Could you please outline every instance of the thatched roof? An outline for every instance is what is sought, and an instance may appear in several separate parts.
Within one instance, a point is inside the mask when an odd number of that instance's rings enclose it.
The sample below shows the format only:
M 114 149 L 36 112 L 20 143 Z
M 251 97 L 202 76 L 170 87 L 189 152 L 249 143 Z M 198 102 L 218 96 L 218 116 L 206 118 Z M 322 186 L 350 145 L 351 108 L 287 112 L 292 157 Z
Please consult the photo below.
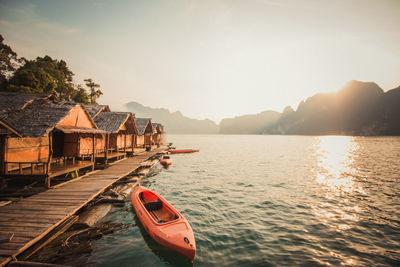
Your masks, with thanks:
M 7 116 L 7 112 L 0 112 L 0 134 L 3 135 L 9 135 L 14 134 L 20 137 L 22 136 L 19 132 L 10 125 L 9 124 L 6 120 Z
M 42 93 L 31 93 L 11 92 L 4 91 L 0 92 L 0 111 L 7 111 L 18 110 L 23 108 L 28 104 L 33 101 L 37 99 L 54 99 L 57 97 L 56 96 L 52 94 Z
M 93 105 L 84 105 L 86 109 L 89 113 L 90 115 L 93 119 L 98 116 L 101 112 L 106 111 L 104 112 L 109 112 L 111 111 L 108 105 L 97 105 L 91 104 Z
M 156 133 L 163 133 L 164 131 L 164 126 L 160 123 L 152 123 L 153 128 L 153 132 L 156 131 L 158 132 Z
M 148 128 L 147 133 L 152 133 L 153 129 L 151 128 L 153 128 L 151 123 L 151 119 L 145 118 L 135 118 L 135 121 L 138 132 L 138 135 L 144 135 L 146 132 L 146 128 L 147 130 Z
M 101 112 L 101 113 L 97 115 L 94 119 L 95 122 L 99 129 L 103 130 L 109 133 L 118 133 L 123 125 L 125 124 L 125 125 L 127 129 L 128 133 L 134 134 L 138 134 L 137 130 L 133 117 L 132 113 L 126 112 Z
M 28 103 L 23 109 L 11 112 L 3 112 L 0 116 L 0 121 L 1 121 L 14 129 L 22 136 L 27 137 L 40 137 L 48 133 L 56 127 L 71 111 L 75 107 L 80 104 L 64 101 L 56 102 L 40 99 Z M 93 122 L 95 129 L 87 128 L 87 132 L 104 133 L 98 130 Z

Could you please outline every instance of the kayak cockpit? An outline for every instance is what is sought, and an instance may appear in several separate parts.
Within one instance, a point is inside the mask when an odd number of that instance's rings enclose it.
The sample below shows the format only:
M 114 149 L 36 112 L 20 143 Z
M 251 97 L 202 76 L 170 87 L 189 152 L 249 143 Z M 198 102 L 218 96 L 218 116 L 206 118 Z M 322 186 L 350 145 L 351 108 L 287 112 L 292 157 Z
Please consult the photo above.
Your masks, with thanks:
M 178 219 L 180 217 L 172 210 L 155 195 L 153 194 L 149 191 L 144 191 L 139 194 L 139 198 L 142 203 L 144 207 L 153 219 L 155 221 L 160 224 L 170 222 Z

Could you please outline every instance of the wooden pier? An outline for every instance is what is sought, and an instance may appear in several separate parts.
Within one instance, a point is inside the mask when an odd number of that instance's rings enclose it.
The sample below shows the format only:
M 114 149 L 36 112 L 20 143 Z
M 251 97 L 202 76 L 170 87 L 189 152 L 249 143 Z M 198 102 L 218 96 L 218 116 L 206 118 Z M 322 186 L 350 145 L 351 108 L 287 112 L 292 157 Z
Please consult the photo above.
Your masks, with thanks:
M 70 182 L 56 188 L 50 189 L 12 204 L 0 207 L 0 236 L 3 240 L 0 239 L 0 266 L 3 266 L 12 260 L 17 259 L 20 254 L 40 240 L 55 228 L 60 226 L 79 210 L 117 181 L 139 168 L 141 163 L 158 153 L 165 151 L 167 147 L 161 147 L 148 152 L 142 152 L 138 155 L 124 159 L 104 170 L 94 172 L 76 181 Z M 4 240 L 10 237 L 10 241 Z

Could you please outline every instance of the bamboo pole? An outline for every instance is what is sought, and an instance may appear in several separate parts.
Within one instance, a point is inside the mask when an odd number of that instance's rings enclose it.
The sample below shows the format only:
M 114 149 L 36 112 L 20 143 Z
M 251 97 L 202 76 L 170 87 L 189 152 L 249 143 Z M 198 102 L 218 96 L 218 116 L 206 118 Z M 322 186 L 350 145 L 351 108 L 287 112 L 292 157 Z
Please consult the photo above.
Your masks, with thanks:
M 126 134 L 124 134 L 124 151 L 126 154 Z
M 94 170 L 95 160 L 96 154 L 95 156 L 96 141 L 96 136 L 97 135 L 93 134 L 93 152 L 92 150 L 93 154 L 93 162 L 92 171 Z
M 109 144 L 110 134 L 106 134 L 106 147 L 107 147 L 106 151 L 107 151 L 105 159 L 105 163 L 107 166 L 108 160 L 108 156 Z
M 135 136 L 136 135 L 132 134 L 132 155 L 133 155 L 135 147 Z
M 51 132 L 48 134 L 49 138 L 49 154 L 47 163 L 46 174 L 46 184 L 49 189 L 50 187 L 50 175 L 49 175 L 51 168 L 52 155 L 53 153 L 52 138 L 53 132 Z

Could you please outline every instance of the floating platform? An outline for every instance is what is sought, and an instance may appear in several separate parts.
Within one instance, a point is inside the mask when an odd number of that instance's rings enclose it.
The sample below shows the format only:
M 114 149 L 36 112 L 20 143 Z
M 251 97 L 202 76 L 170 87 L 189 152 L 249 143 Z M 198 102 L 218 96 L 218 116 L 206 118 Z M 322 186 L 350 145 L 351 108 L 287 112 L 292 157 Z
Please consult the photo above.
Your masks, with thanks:
M 13 259 L 17 259 L 20 254 L 39 241 L 54 229 L 61 225 L 89 202 L 99 195 L 116 182 L 126 176 L 140 167 L 142 162 L 146 161 L 156 154 L 166 151 L 168 147 L 161 147 L 147 152 L 142 152 L 134 156 L 115 163 L 107 169 L 91 173 L 79 180 L 64 184 L 56 188 L 52 188 L 17 202 L 0 207 L 0 236 L 4 237 L 0 243 L 0 266 L 4 266 Z

